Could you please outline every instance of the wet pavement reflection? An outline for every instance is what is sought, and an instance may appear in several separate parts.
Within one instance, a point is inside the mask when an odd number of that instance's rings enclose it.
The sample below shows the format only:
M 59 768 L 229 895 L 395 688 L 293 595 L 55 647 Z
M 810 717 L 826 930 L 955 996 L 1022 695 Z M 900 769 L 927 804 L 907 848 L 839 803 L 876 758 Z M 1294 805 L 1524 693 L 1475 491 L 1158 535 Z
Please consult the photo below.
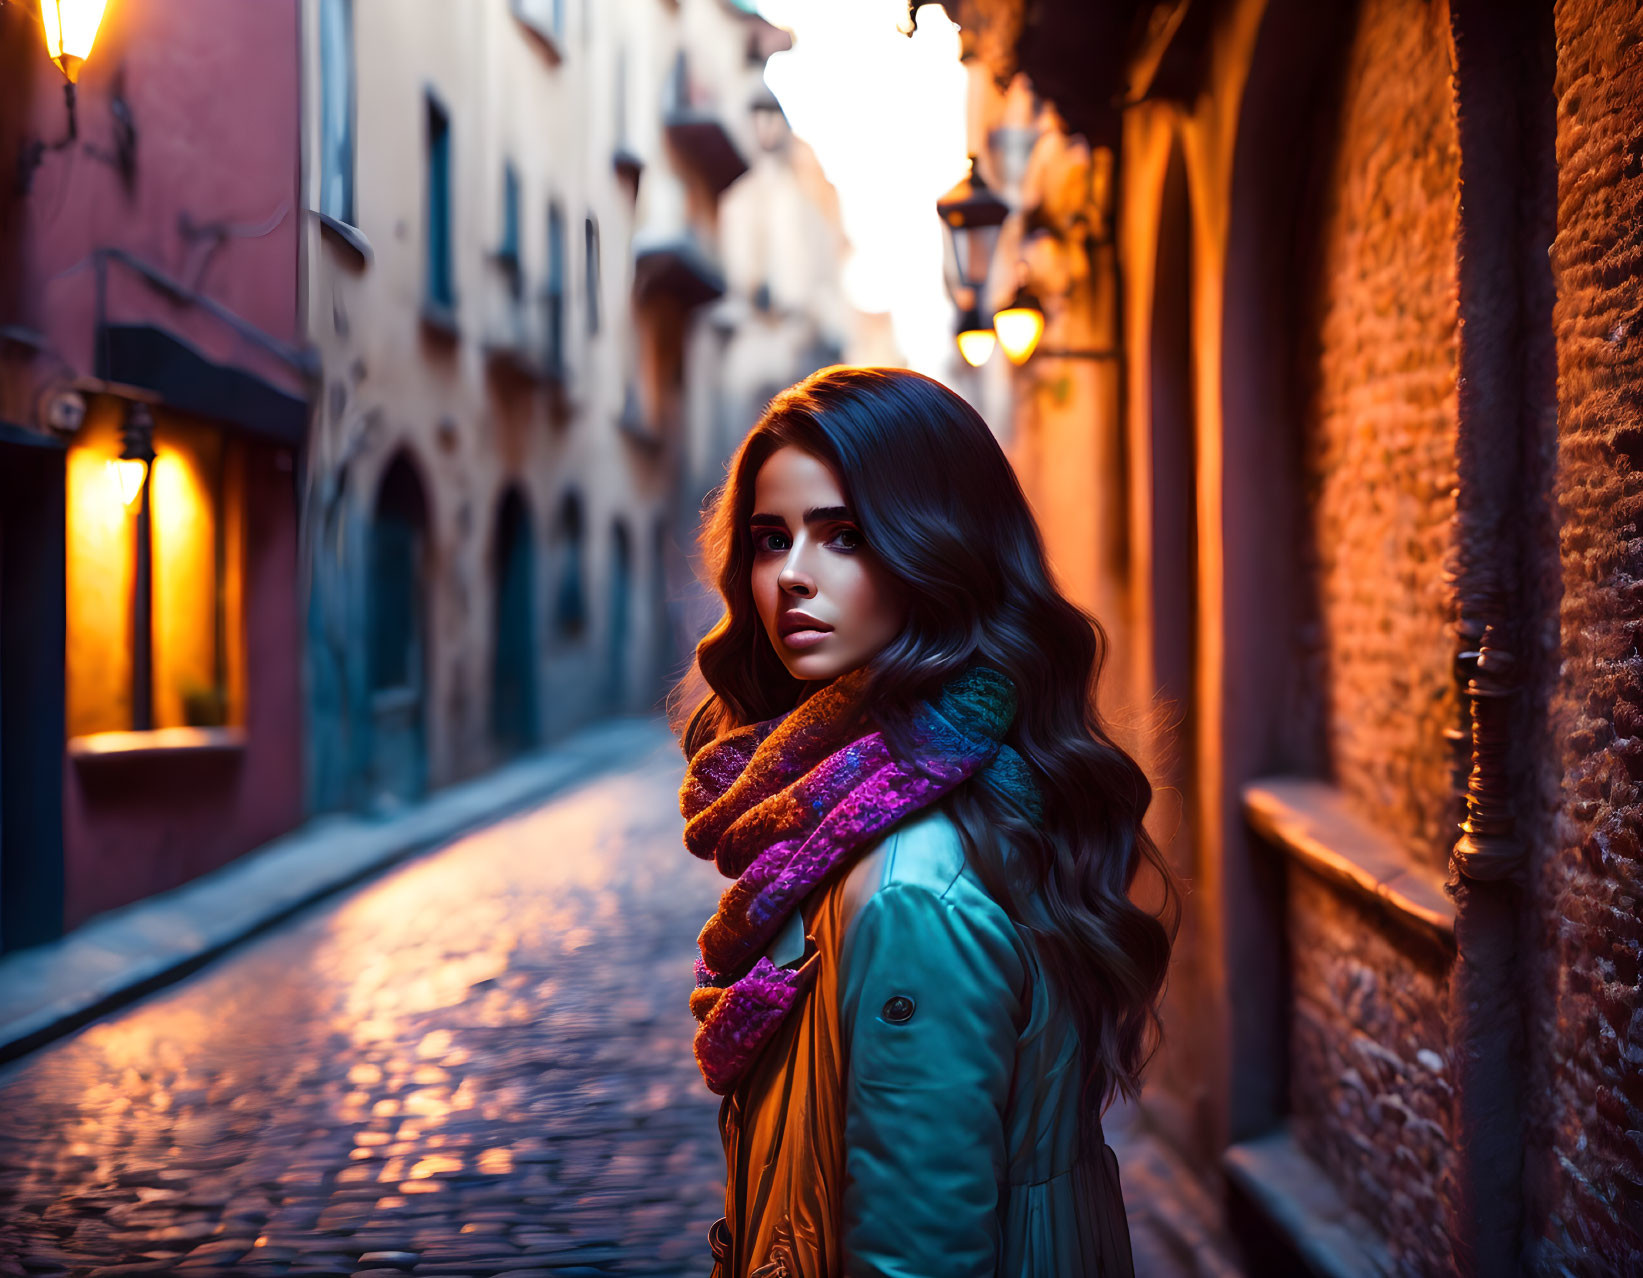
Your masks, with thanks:
M 696 933 L 718 898 L 718 876 L 682 851 L 676 796 L 682 761 L 669 741 L 633 766 L 454 843 L 224 959 L 193 978 L 12 1067 L 0 1076 L 0 1274 L 130 1274 L 473 1275 L 707 1274 L 705 1231 L 723 1206 L 716 1098 L 703 1087 L 690 1053 L 689 992 Z

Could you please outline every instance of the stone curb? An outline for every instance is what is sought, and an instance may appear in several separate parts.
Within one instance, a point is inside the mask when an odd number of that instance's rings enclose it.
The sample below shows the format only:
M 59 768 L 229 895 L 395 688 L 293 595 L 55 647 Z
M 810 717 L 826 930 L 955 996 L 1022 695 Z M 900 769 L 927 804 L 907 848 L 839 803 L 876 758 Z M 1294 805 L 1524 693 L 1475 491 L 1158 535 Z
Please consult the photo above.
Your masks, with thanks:
M 384 819 L 335 814 L 318 817 L 214 871 L 177 888 L 101 915 L 59 940 L 0 958 L 0 1063 L 17 1059 L 124 1005 L 191 974 L 235 946 L 398 863 L 521 810 L 617 764 L 633 762 L 661 748 L 678 749 L 661 719 L 628 717 L 604 721 L 483 776 L 448 786 L 412 807 Z

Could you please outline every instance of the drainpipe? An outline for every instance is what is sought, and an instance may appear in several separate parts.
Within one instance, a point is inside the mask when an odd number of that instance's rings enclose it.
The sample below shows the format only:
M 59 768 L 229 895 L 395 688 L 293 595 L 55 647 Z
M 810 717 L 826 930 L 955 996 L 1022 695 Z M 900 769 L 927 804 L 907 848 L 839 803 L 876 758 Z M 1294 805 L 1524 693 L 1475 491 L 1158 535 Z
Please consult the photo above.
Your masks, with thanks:
M 1456 503 L 1449 574 L 1456 596 L 1457 674 L 1462 696 L 1462 726 L 1447 733 L 1456 746 L 1456 794 L 1465 808 L 1446 886 L 1457 906 L 1451 1012 L 1458 1181 L 1447 1221 L 1459 1275 L 1518 1273 L 1522 1216 L 1524 1008 L 1520 940 L 1530 841 L 1524 827 L 1542 725 L 1537 723 L 1527 680 L 1541 673 L 1525 657 L 1549 601 L 1532 597 L 1532 556 L 1545 541 L 1547 482 L 1538 435 L 1555 416 L 1555 371 L 1551 323 L 1552 289 L 1545 251 L 1550 244 L 1555 192 L 1550 14 L 1530 14 L 1530 4 L 1451 0 L 1450 18 L 1461 185 L 1458 231 L 1459 341 Z

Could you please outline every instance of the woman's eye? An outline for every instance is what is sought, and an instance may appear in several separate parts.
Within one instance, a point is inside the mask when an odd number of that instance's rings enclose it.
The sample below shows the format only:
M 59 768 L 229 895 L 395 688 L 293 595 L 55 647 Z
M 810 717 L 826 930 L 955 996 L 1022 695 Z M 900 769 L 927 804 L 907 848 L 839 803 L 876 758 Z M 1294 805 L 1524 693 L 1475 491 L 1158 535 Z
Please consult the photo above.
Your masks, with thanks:
M 781 552 L 790 548 L 789 535 L 782 531 L 768 530 L 753 532 L 753 544 L 756 552 Z M 843 551 L 853 551 L 865 547 L 865 541 L 858 530 L 851 528 L 843 528 L 834 533 L 830 539 L 830 544 Z

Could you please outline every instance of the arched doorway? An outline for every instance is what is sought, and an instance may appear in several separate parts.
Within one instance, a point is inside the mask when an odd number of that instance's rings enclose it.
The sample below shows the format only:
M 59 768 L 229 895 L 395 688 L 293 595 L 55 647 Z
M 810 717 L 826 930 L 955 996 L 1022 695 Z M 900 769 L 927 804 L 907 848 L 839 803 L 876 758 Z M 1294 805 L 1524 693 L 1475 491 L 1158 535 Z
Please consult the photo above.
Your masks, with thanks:
M 609 705 L 614 712 L 624 710 L 629 684 L 627 668 L 630 644 L 632 573 L 632 554 L 631 537 L 623 520 L 617 518 L 612 525 L 612 551 L 610 575 L 610 605 L 607 662 L 609 681 Z
M 413 800 L 425 791 L 427 773 L 425 720 L 427 627 L 426 604 L 429 569 L 428 514 L 424 486 L 408 453 L 400 451 L 385 471 L 373 509 L 368 566 L 368 659 L 372 725 L 371 803 Z
M 508 489 L 499 505 L 491 551 L 493 638 L 490 719 L 492 738 L 501 754 L 514 754 L 533 746 L 538 739 L 535 618 L 534 601 L 535 559 L 530 509 L 516 485 Z

